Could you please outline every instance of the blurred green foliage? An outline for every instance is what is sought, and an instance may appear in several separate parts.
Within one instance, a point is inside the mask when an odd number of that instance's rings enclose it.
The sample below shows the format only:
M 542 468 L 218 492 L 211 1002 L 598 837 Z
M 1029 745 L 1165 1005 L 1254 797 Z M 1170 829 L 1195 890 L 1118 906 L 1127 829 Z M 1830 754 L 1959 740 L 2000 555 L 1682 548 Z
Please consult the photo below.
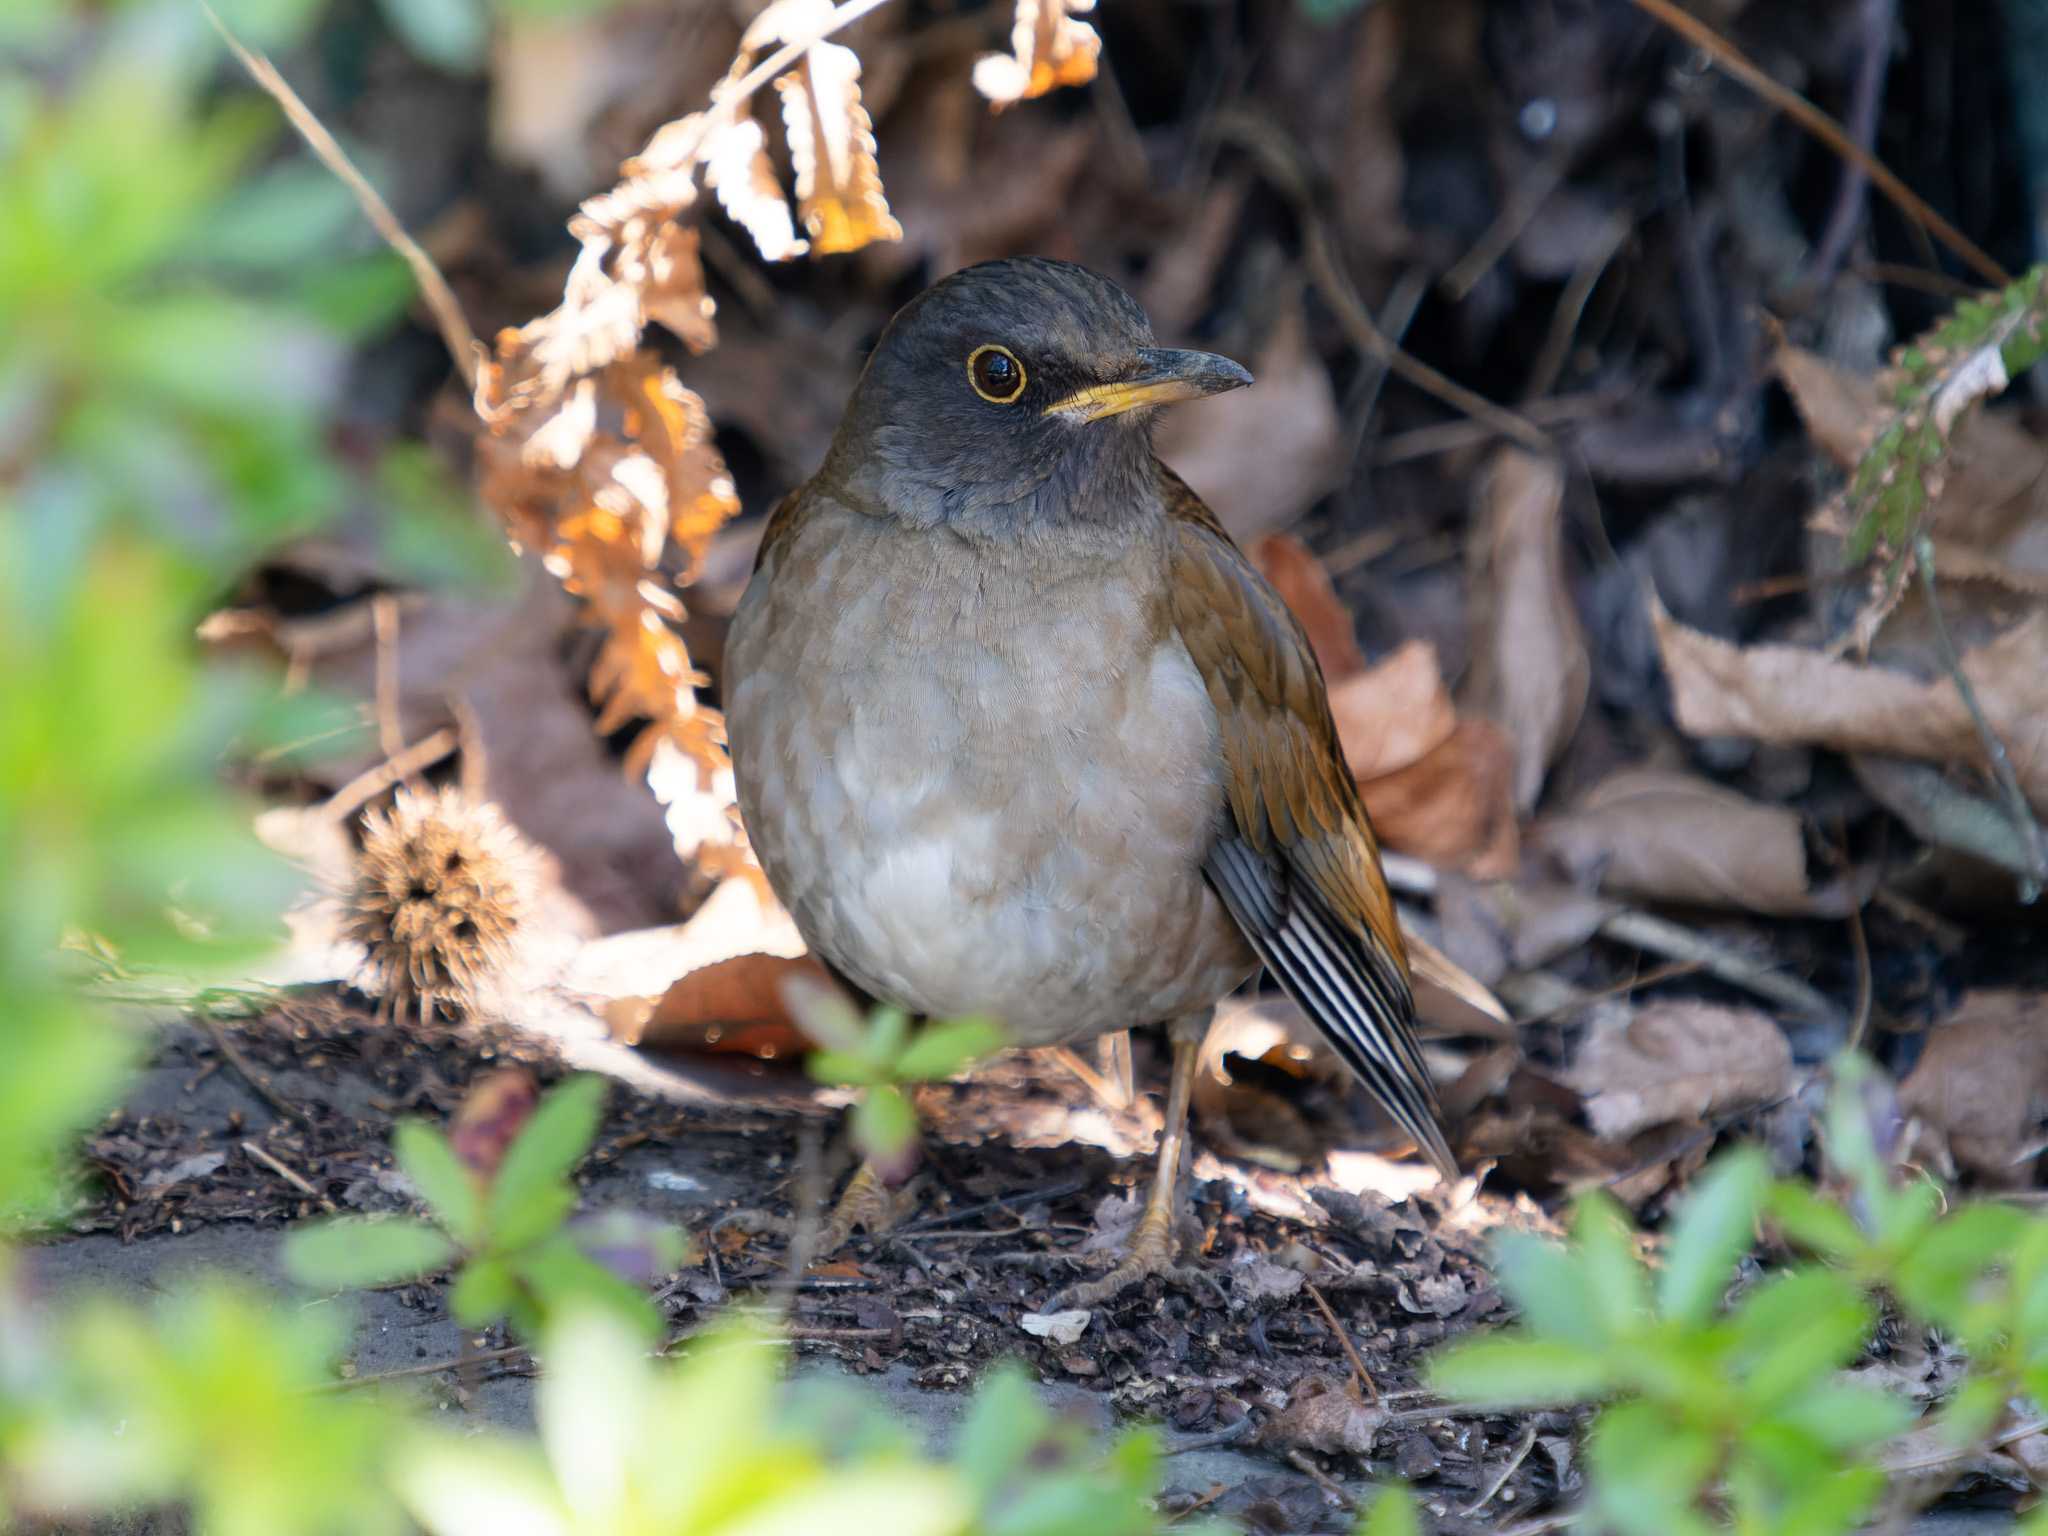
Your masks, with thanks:
M 819 1082 L 860 1087 L 850 1126 L 850 1138 L 863 1157 L 878 1167 L 900 1163 L 915 1147 L 918 1120 L 905 1088 L 920 1082 L 944 1080 L 961 1072 L 974 1061 L 1002 1049 L 1005 1040 L 999 1024 L 981 1016 L 927 1023 L 913 1036 L 907 1013 L 887 1004 L 876 1004 L 864 1018 L 839 989 L 794 975 L 783 982 L 784 997 L 802 1034 L 819 1047 L 806 1057 L 806 1069 Z
M 1523 1313 L 1519 1327 L 1456 1345 L 1436 1361 L 1432 1383 L 1454 1399 L 1505 1406 L 1596 1404 L 1586 1470 L 1596 1528 L 1645 1536 L 1731 1530 L 1787 1536 L 1827 1536 L 1860 1528 L 1885 1490 L 1879 1451 L 1917 1419 L 1914 1405 L 1844 1374 L 1873 1341 L 1884 1302 L 1967 1349 L 1969 1373 L 1935 1418 L 1956 1453 L 1985 1443 L 2017 1396 L 2048 1408 L 2048 1221 L 1993 1202 L 1953 1203 L 1924 1176 L 1901 1177 L 1879 1150 L 1883 1126 L 1897 1123 L 1886 1086 L 1855 1056 L 1834 1064 L 1826 1149 L 1848 1184 L 1847 1199 L 1826 1197 L 1804 1182 L 1774 1180 L 1757 1148 L 1727 1153 L 1694 1186 L 1671 1231 L 1654 1277 L 1614 1203 L 1599 1195 L 1580 1200 L 1567 1246 L 1517 1233 L 1498 1245 L 1499 1277 Z M 1754 1246 L 1761 1223 L 1814 1258 L 1738 1284 L 1738 1265 Z
M 507 1318 L 527 1338 L 537 1337 L 549 1320 L 581 1306 L 607 1312 L 649 1340 L 659 1336 L 662 1324 L 644 1289 L 627 1277 L 657 1278 L 675 1270 L 686 1258 L 687 1245 L 673 1228 L 615 1211 L 603 1224 L 571 1225 L 579 1197 L 568 1176 L 586 1154 L 597 1131 L 605 1089 L 601 1079 L 580 1076 L 554 1090 L 523 1125 L 494 1168 L 465 1162 L 447 1136 L 421 1121 L 402 1123 L 393 1138 L 395 1156 L 430 1212 L 433 1220 L 343 1218 L 298 1229 L 285 1242 L 287 1271 L 304 1284 L 330 1289 L 387 1285 L 440 1272 L 461 1263 L 449 1296 L 450 1313 L 473 1330 Z

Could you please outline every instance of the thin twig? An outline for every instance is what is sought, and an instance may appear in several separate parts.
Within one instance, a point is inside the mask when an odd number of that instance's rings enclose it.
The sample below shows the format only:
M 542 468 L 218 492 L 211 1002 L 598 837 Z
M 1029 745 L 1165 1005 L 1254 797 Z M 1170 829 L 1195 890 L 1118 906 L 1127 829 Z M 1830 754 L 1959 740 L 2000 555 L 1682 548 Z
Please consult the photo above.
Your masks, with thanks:
M 526 1355 L 528 1350 L 522 1345 L 509 1345 L 457 1357 L 418 1364 L 323 1383 L 317 1390 L 330 1392 L 350 1390 L 364 1386 L 404 1378 L 435 1374 L 484 1363 Z
M 1716 64 L 1841 157 L 1856 165 L 1912 220 L 1918 223 L 1992 285 L 2005 288 L 2012 280 L 2002 267 L 1932 208 L 1874 156 L 1857 144 L 1839 123 L 1796 92 L 1774 79 L 1710 26 L 1681 9 L 1673 0 L 1630 0 L 1635 5 L 1705 52 Z
M 1537 453 L 1552 448 L 1551 440 L 1528 419 L 1473 392 L 1402 349 L 1384 334 L 1362 301 L 1338 257 L 1329 228 L 1310 193 L 1308 176 L 1297 149 L 1274 124 L 1242 110 L 1219 111 L 1211 128 L 1215 135 L 1246 150 L 1258 163 L 1263 174 L 1294 207 L 1303 230 L 1309 276 L 1355 348 L 1376 359 L 1404 381 Z
M 1501 1490 L 1530 1453 L 1536 1440 L 1537 1428 L 1535 1420 L 1530 1419 L 1515 1450 L 1499 1473 L 1479 1495 L 1460 1511 L 1461 1516 L 1468 1519 L 1477 1517 Z
M 1694 962 L 1716 978 L 1782 1004 L 1807 1017 L 1833 1022 L 1840 1020 L 1840 1008 L 1811 986 L 1768 965 L 1751 959 L 1672 922 L 1634 909 L 1624 909 L 1603 920 L 1598 931 L 1605 937 L 1673 959 Z
M 405 749 L 400 712 L 399 619 L 396 598 L 389 593 L 379 593 L 371 601 L 374 644 L 374 707 L 381 748 L 387 759 L 397 759 Z
M 1346 1330 L 1340 1322 L 1319 1288 L 1312 1282 L 1306 1282 L 1306 1289 L 1320 1311 L 1346 1356 L 1364 1397 L 1376 1406 L 1380 1405 L 1380 1395 L 1375 1382 L 1365 1366 Z
M 200 0 L 201 9 L 234 55 L 257 84 L 276 100 L 286 117 L 323 164 L 347 186 L 379 235 L 409 265 L 453 362 L 468 388 L 474 391 L 480 345 L 458 301 L 432 257 L 412 239 L 380 195 L 351 161 L 343 149 L 267 58 L 246 47 L 205 0 Z
M 1550 1022 L 1578 1011 L 1592 1004 L 1612 997 L 1625 996 L 1640 990 L 1702 971 L 1704 964 L 1699 958 L 1673 961 L 1644 973 L 1605 987 L 1579 993 L 1559 1004 L 1516 1019 L 1517 1029 Z
M 2048 839 L 2034 817 L 2005 745 L 1985 715 L 1947 627 L 1939 599 L 1935 568 L 1935 551 L 1932 538 L 1923 529 L 1914 540 L 1914 552 L 1933 633 L 1944 664 L 1978 733 L 2007 814 L 2024 852 L 2024 867 L 2019 894 L 2024 903 L 2035 901 L 2048 879 Z
M 344 820 L 369 801 L 400 780 L 410 778 L 436 763 L 456 749 L 458 743 L 457 732 L 452 727 L 441 727 L 426 737 L 361 774 L 338 790 L 318 807 L 319 815 L 333 821 Z
M 1896 0 L 1862 0 L 1860 22 L 1864 34 L 1849 106 L 1847 128 L 1856 145 L 1868 152 L 1875 139 L 1896 14 Z M 1805 279 L 1816 289 L 1824 287 L 1833 277 L 1862 222 L 1869 176 L 1858 162 L 1844 164 L 1835 204 L 1808 266 Z
M 1338 1483 L 1319 1468 L 1302 1450 L 1294 1449 L 1288 1452 L 1286 1458 L 1288 1463 L 1316 1484 L 1324 1493 L 1348 1513 L 1355 1512 L 1357 1505 L 1355 1499 Z
M 291 1185 L 318 1203 L 330 1213 L 337 1209 L 333 1202 L 297 1173 L 251 1139 L 244 1138 L 240 1144 L 242 1150 L 253 1159 L 263 1164 Z
M 1230 1485 L 1225 1483 L 1216 1483 L 1207 1492 L 1165 1520 L 1163 1524 L 1167 1526 L 1174 1525 L 1214 1503 L 1230 1490 Z
M 214 1019 L 202 1011 L 193 1015 L 222 1057 L 252 1089 L 284 1119 L 304 1126 L 311 1124 L 310 1116 L 303 1110 L 283 1099 L 256 1072 L 255 1068 L 232 1042 Z

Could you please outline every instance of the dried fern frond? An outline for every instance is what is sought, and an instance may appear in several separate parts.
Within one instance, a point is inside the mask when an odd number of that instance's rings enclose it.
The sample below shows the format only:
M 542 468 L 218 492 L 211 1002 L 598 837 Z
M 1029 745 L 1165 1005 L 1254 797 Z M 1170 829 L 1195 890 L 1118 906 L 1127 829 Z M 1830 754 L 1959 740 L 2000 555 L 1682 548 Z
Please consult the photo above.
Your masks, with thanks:
M 353 880 L 343 899 L 343 932 L 366 950 L 359 984 L 393 1011 L 415 1009 L 423 1022 L 435 1012 L 474 1013 L 479 999 L 514 959 L 521 928 L 532 908 L 536 858 L 494 804 L 474 801 L 455 788 L 420 794 L 401 787 L 388 810 L 366 812 Z
M 1041 96 L 1057 88 L 1084 84 L 1096 77 L 1101 41 L 1093 27 L 1074 18 L 1093 9 L 1095 0 L 1016 0 L 1011 54 L 987 54 L 975 63 L 972 75 L 974 85 L 998 111 L 1018 101 Z

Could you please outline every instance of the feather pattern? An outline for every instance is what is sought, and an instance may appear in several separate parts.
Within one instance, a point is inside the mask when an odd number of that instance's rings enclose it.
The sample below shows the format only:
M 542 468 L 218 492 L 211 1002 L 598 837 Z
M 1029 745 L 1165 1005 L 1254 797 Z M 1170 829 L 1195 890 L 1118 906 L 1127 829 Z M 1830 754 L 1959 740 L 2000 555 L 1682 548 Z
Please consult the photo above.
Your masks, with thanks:
M 1349 1067 L 1448 1178 L 1457 1178 L 1457 1167 L 1439 1126 L 1437 1097 L 1415 1039 L 1409 966 L 1371 825 L 1344 762 L 1320 670 L 1300 623 L 1190 488 L 1161 464 L 1161 493 L 1169 513 L 1169 585 L 1176 627 L 1209 692 L 1217 716 L 1229 817 L 1205 863 L 1204 874 L 1258 954 Z

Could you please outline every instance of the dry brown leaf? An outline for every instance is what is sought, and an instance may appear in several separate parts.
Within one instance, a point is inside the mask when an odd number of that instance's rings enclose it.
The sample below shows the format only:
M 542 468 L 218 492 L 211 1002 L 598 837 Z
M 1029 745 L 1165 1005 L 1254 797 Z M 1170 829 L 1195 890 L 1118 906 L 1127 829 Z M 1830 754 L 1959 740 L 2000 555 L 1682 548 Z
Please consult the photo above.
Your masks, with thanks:
M 1472 695 L 1478 709 L 1505 728 L 1515 743 L 1514 801 L 1523 815 L 1534 809 L 1547 770 L 1573 735 L 1583 712 L 1591 678 L 1583 630 L 1564 578 L 1562 547 L 1563 474 L 1556 461 L 1508 446 L 1496 454 L 1481 488 L 1484 530 L 1474 545 L 1475 638 Z
M 657 1051 L 748 1055 L 767 1060 L 789 1057 L 810 1048 L 782 1000 L 781 983 L 794 972 L 819 978 L 826 975 L 813 957 L 752 953 L 716 962 L 677 979 L 626 1042 Z
M 1423 640 L 1410 640 L 1372 667 L 1331 684 L 1329 699 L 1344 754 L 1353 774 L 1362 781 L 1378 778 L 1413 765 L 1448 741 L 1458 724 L 1456 712 L 1442 678 L 1434 646 Z
M 705 151 L 704 176 L 728 217 L 745 229 L 764 259 L 779 262 L 804 253 L 809 244 L 796 235 L 793 217 L 769 155 L 764 130 L 750 114 L 712 132 Z
M 1776 744 L 1803 744 L 1950 764 L 1982 765 L 1982 747 L 1974 722 L 1952 682 L 1944 676 L 1928 681 L 1889 667 L 1857 664 L 1786 644 L 1739 647 L 1679 624 L 1652 598 L 1652 616 L 1680 727 L 1694 736 L 1739 736 Z M 2009 751 L 2020 783 L 2037 809 L 2048 808 L 2048 614 L 2036 613 L 1960 658 L 1985 715 Z
M 1511 797 L 1513 762 L 1512 746 L 1499 728 L 1484 720 L 1464 719 L 1439 746 L 1409 766 L 1358 784 L 1377 834 L 1386 845 L 1433 863 L 1461 869 L 1479 879 L 1496 879 L 1511 876 L 1519 864 L 1519 833 Z
M 1602 1139 L 1623 1140 L 1647 1128 L 1677 1122 L 1698 1122 L 1744 1107 L 1775 1101 L 1791 1090 L 1792 1056 L 1784 1035 L 1773 1020 L 1758 1010 L 1690 1002 L 1649 1004 L 1630 1015 L 1613 1013 L 1613 1022 L 1589 1035 L 1581 1049 L 1570 1080 L 1585 1096 L 1587 1118 Z
M 817 255 L 851 251 L 878 240 L 899 241 L 903 231 L 889 211 L 879 175 L 871 119 L 860 98 L 860 59 L 852 49 L 825 40 L 807 46 L 794 67 L 776 79 L 796 183 L 798 216 Z M 775 0 L 748 28 L 733 69 L 736 76 L 751 68 L 755 55 L 775 46 L 817 36 L 831 21 L 832 0 Z
M 1278 532 L 1260 539 L 1252 550 L 1253 561 L 1304 626 L 1327 683 L 1332 684 L 1366 669 L 1366 659 L 1357 645 L 1351 615 L 1337 595 L 1327 569 L 1297 536 Z
M 1615 895 L 1776 915 L 1841 916 L 1858 905 L 1858 895 L 1846 879 L 1815 886 L 1809 873 L 1802 820 L 1791 810 L 1758 803 L 1694 775 L 1658 769 L 1626 769 L 1611 774 L 1580 799 L 1571 812 L 1545 819 L 1540 838 L 1585 885 Z
M 1041 96 L 1058 87 L 1083 85 L 1095 77 L 1101 41 L 1093 27 L 1074 18 L 1093 10 L 1095 0 L 1017 0 L 1009 55 L 989 54 L 976 61 L 972 75 L 974 85 L 997 111 L 1020 100 Z
M 1291 1392 L 1287 1406 L 1266 1422 L 1257 1435 L 1259 1445 L 1281 1452 L 1305 1450 L 1325 1455 L 1342 1454 L 1369 1459 L 1379 1431 L 1388 1420 L 1388 1411 L 1378 1403 L 1366 1404 L 1329 1377 L 1310 1375 L 1298 1382 Z
M 2041 994 L 2003 990 L 1966 992 L 1955 1014 L 1929 1033 L 1922 1057 L 1898 1090 L 1901 1109 L 1943 1138 L 1955 1165 L 2003 1188 L 2031 1185 L 2034 1162 L 2042 1147 L 2042 1122 L 2048 1115 L 2048 1006 Z

